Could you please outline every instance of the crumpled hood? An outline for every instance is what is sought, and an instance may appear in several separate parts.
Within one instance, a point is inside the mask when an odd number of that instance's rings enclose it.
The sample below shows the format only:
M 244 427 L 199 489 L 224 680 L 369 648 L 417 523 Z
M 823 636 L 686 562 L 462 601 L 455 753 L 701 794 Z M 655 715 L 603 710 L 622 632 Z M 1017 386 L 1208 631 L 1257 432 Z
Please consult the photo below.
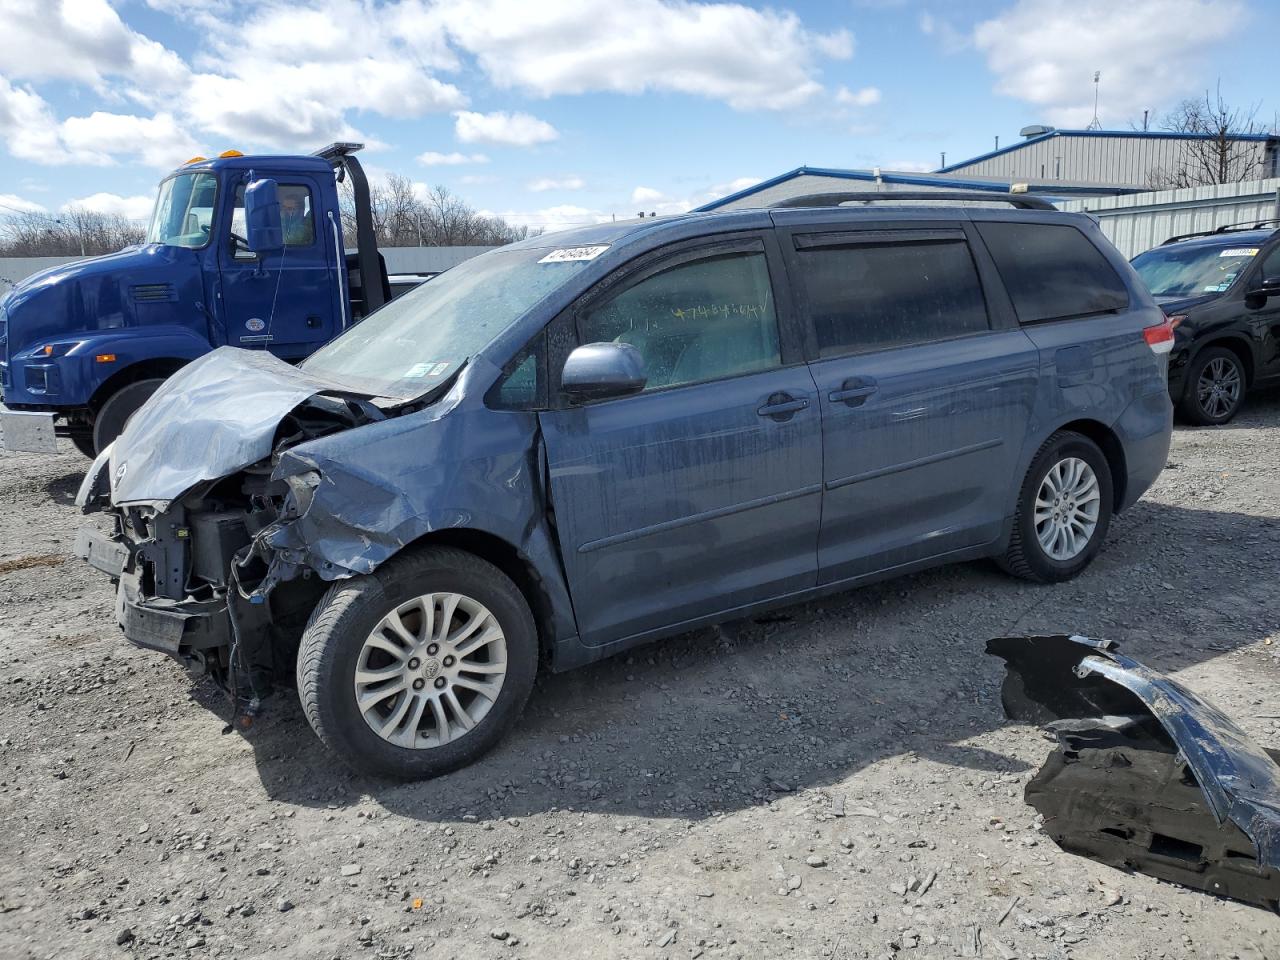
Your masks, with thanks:
M 131 419 L 120 437 L 111 446 L 107 464 L 112 503 L 155 502 L 164 510 L 170 502 L 200 483 L 218 479 L 262 460 L 271 453 L 276 430 L 282 419 L 311 396 L 334 387 L 265 352 L 223 346 L 196 360 L 168 379 Z

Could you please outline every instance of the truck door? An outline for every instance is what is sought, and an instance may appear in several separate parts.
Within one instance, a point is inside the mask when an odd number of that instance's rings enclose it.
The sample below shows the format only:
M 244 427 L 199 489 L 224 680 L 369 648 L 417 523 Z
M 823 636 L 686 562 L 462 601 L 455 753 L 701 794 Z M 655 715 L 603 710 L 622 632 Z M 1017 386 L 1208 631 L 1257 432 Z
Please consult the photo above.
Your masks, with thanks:
M 302 177 L 278 179 L 278 187 L 285 243 L 282 251 L 259 255 L 249 252 L 244 242 L 244 183 L 237 185 L 220 253 L 222 308 L 228 345 L 249 348 L 265 348 L 286 360 L 301 360 L 338 333 L 341 320 L 337 307 L 338 283 L 334 253 L 320 230 L 316 199 L 320 194 L 317 185 Z

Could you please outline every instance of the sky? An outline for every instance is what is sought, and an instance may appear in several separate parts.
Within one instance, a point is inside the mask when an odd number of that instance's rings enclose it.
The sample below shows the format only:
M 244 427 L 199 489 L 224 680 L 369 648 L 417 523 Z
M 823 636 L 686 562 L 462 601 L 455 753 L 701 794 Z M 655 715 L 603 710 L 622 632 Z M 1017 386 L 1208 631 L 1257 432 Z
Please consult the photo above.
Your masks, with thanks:
M 1181 100 L 1214 88 L 1270 125 L 1280 107 L 1274 64 L 1254 46 L 1280 23 L 1280 0 L 1000 0 L 944 3 L 907 0 L 781 1 L 769 4 L 639 0 L 0 0 L 0 214 L 36 209 L 55 216 L 73 204 L 146 220 L 158 179 L 193 156 L 221 152 L 307 153 L 338 139 L 364 142 L 363 163 L 374 176 L 403 173 L 422 191 L 442 184 L 478 209 L 547 230 L 647 212 L 676 213 L 801 165 L 917 171 L 964 159 L 1013 142 L 1025 124 L 1085 127 L 1093 117 L 1096 70 L 1099 120 L 1108 130 L 1141 126 L 1144 109 L 1156 122 Z

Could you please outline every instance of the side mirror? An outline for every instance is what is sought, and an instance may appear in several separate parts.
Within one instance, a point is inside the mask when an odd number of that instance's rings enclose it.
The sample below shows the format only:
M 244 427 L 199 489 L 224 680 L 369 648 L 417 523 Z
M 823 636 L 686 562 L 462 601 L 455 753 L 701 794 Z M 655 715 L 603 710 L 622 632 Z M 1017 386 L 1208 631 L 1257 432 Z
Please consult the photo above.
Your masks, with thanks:
M 574 401 L 596 400 L 631 395 L 642 391 L 647 381 L 643 359 L 638 349 L 627 343 L 608 342 L 583 345 L 572 351 L 565 363 L 561 379 L 561 388 Z
M 283 233 L 276 181 L 269 179 L 252 181 L 245 190 L 244 199 L 246 240 L 249 250 L 258 253 L 272 252 L 284 248 Z
M 1280 277 L 1269 277 L 1263 279 L 1260 284 L 1256 289 L 1249 291 L 1250 295 L 1257 296 L 1264 299 L 1274 296 L 1280 296 Z

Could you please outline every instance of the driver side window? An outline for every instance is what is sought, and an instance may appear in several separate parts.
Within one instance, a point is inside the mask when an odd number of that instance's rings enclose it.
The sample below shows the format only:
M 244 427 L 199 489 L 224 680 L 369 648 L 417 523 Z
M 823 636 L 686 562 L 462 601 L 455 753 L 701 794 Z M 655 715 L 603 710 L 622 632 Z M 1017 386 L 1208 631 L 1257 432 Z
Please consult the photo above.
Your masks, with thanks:
M 729 254 L 681 263 L 636 282 L 609 299 L 588 309 L 580 319 L 580 343 L 624 342 L 636 347 L 644 359 L 647 378 L 646 392 L 674 386 L 717 380 L 780 366 L 779 332 L 765 254 L 753 252 Z
M 1263 264 L 1261 275 L 1261 280 L 1276 279 L 1280 279 L 1280 246 L 1276 246 L 1267 256 Z
M 315 238 L 314 214 L 311 190 L 306 185 L 281 183 L 277 188 L 277 195 L 281 209 L 281 222 L 286 247 L 299 247 L 312 245 Z M 243 239 L 246 235 L 246 226 L 244 206 L 245 183 L 236 186 L 231 229 L 232 234 Z M 239 260 L 253 260 L 257 256 L 233 238 L 233 256 Z

